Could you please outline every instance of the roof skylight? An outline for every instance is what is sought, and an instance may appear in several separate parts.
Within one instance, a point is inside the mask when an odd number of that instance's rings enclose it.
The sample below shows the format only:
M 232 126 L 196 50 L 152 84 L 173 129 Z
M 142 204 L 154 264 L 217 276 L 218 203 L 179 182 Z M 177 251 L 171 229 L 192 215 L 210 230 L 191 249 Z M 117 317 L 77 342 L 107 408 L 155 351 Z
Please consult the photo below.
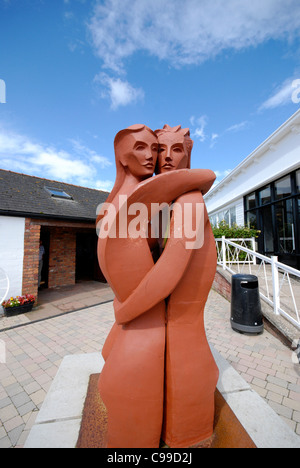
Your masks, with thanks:
M 73 199 L 72 196 L 71 196 L 64 191 L 64 190 L 52 187 L 45 187 L 46 190 L 50 193 L 52 197 L 57 198 L 72 200 Z

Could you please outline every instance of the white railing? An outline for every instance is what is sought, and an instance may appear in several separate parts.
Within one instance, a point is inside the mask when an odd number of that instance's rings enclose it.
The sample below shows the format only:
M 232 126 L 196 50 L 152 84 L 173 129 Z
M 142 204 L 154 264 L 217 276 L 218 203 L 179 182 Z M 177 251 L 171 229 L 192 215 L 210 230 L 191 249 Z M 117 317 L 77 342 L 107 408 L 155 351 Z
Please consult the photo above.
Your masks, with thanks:
M 218 264 L 228 271 L 232 274 L 243 273 L 247 272 L 256 275 L 259 280 L 260 297 L 267 303 L 272 306 L 275 314 L 283 316 L 296 327 L 300 330 L 300 271 L 278 261 L 278 257 L 267 257 L 255 251 L 255 239 L 227 239 L 224 237 L 216 239 L 216 244 L 218 256 Z M 250 244 L 253 248 L 248 248 Z

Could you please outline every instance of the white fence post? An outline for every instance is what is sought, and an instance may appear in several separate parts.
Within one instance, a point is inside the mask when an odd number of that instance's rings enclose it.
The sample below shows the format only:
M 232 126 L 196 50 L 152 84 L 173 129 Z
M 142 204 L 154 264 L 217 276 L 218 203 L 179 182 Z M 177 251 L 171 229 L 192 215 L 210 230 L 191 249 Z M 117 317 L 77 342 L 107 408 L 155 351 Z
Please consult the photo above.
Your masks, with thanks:
M 256 246 L 255 239 L 253 236 L 251 241 L 252 243 L 252 248 L 253 252 L 256 252 Z M 254 253 L 253 256 L 253 265 L 256 265 L 257 261 L 256 263 L 256 257 Z
M 222 260 L 223 268 L 225 271 L 226 267 L 226 249 L 225 240 L 225 236 L 222 236 Z
M 279 277 L 278 268 L 276 262 L 278 262 L 278 257 L 274 256 L 271 257 L 272 272 L 273 292 L 273 296 L 274 312 L 276 315 L 280 315 L 279 308 L 280 308 L 279 285 Z

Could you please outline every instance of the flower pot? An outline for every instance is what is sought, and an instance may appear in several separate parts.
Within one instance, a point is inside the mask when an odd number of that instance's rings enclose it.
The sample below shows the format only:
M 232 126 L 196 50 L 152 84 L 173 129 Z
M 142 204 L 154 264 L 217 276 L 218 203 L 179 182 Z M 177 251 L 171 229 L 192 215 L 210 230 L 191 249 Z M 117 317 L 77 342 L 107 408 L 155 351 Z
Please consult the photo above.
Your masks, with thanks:
M 7 317 L 13 316 L 29 312 L 32 310 L 34 303 L 29 303 L 31 304 L 25 304 L 12 307 L 10 307 L 4 308 L 4 315 Z

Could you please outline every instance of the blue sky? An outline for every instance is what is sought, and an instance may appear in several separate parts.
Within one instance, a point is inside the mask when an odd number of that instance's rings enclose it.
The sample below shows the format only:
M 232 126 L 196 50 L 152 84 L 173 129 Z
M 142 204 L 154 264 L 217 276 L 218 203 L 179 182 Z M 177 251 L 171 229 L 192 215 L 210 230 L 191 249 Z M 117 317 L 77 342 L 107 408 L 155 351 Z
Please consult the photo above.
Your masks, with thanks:
M 163 0 L 0 0 L 0 78 L 6 85 L 5 103 L 0 102 L 0 168 L 110 191 L 115 178 L 113 139 L 119 130 L 135 123 L 144 123 L 154 130 L 165 125 L 189 127 L 194 143 L 192 167 L 213 169 L 220 180 L 300 108 L 292 94 L 300 95 L 291 83 L 300 79 L 300 0 Z

